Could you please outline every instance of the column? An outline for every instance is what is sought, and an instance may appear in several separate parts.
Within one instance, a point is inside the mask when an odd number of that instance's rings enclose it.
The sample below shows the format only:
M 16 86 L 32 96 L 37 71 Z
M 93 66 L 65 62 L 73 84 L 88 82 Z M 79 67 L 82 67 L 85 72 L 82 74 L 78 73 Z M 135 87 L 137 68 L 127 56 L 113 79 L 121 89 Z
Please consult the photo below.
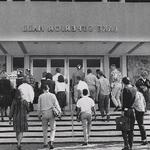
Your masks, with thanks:
M 9 75 L 11 73 L 12 69 L 12 57 L 9 55 L 7 55 L 6 58 L 6 71 Z
M 122 64 L 121 62 L 122 67 L 121 65 L 122 69 L 122 74 L 123 76 L 127 76 L 127 56 L 125 55 L 121 57 L 122 59 L 121 58 Z
M 83 58 L 83 71 L 85 74 L 86 76 L 87 72 L 87 70 L 86 72 L 87 68 L 87 62 L 85 58 Z
M 107 3 L 107 0 L 102 0 L 102 1 Z
M 28 55 L 25 55 L 24 58 L 24 69 L 30 69 L 30 59 Z
M 47 72 L 51 72 L 51 59 L 47 59 Z
M 105 75 L 109 80 L 109 69 L 110 71 L 109 62 L 109 56 L 105 55 L 104 58 L 104 71 Z

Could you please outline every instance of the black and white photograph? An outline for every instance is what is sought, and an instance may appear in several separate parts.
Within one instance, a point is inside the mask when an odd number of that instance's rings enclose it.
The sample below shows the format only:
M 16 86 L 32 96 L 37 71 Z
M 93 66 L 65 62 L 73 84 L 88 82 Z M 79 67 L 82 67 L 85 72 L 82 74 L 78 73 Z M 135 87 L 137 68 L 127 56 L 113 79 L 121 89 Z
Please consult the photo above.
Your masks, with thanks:
M 0 0 L 0 150 L 105 150 L 150 150 L 150 0 Z

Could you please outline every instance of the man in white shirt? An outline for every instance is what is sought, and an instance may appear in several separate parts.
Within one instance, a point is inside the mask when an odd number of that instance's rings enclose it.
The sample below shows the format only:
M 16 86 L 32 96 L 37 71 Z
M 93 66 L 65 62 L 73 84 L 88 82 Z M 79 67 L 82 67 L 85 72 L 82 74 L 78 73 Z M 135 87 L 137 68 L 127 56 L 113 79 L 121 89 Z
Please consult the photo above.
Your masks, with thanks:
M 22 82 L 23 82 L 18 88 L 18 89 L 21 93 L 22 98 L 28 102 L 29 103 L 33 103 L 34 97 L 34 92 L 33 87 L 29 84 L 27 82 L 26 78 L 25 79 L 24 77 Z
M 96 120 L 96 114 L 94 106 L 95 106 L 94 100 L 89 97 L 88 96 L 88 91 L 87 89 L 83 89 L 83 97 L 79 99 L 76 106 L 77 106 L 77 117 L 78 119 L 80 115 L 81 119 L 82 125 L 83 126 L 84 142 L 82 145 L 85 146 L 88 144 L 89 137 L 91 128 L 92 118 L 92 112 L 94 113 L 95 117 Z
M 89 95 L 89 89 L 87 83 L 84 81 L 82 81 L 80 76 L 77 76 L 77 84 L 74 88 L 74 90 L 77 90 L 73 92 L 77 94 L 74 95 L 77 95 L 73 98 L 75 98 L 75 102 L 77 102 L 78 99 L 82 97 L 83 89 L 87 89 L 88 91 L 88 97 Z
M 56 73 L 53 77 L 53 81 L 55 81 L 55 84 L 58 80 L 58 76 L 63 75 L 61 73 L 61 69 L 60 68 L 56 68 Z

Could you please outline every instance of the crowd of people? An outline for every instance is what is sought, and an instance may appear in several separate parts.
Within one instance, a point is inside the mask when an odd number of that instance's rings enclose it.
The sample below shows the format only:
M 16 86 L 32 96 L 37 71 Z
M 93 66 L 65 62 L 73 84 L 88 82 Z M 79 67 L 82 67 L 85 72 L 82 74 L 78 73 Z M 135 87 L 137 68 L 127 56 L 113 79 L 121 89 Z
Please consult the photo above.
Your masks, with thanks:
M 82 66 L 77 64 L 76 70 L 72 76 L 70 88 L 72 92 L 72 99 L 76 106 L 76 112 L 77 120 L 82 122 L 84 138 L 83 146 L 87 145 L 89 140 L 92 121 L 92 116 L 96 120 L 96 116 L 95 104 L 98 103 L 98 111 L 100 111 L 102 121 L 110 121 L 110 101 L 111 99 L 115 107 L 114 111 L 122 111 L 122 114 L 130 119 L 130 131 L 122 131 L 122 135 L 124 140 L 124 146 L 123 150 L 132 150 L 133 141 L 133 137 L 134 125 L 136 119 L 141 133 L 142 144 L 144 145 L 148 144 L 147 139 L 146 132 L 143 121 L 144 119 L 144 114 L 148 108 L 149 100 L 149 94 L 150 82 L 148 79 L 148 71 L 143 71 L 140 78 L 136 82 L 133 86 L 130 80 L 128 77 L 122 77 L 121 72 L 117 69 L 115 64 L 111 64 L 110 81 L 100 69 L 96 70 L 96 74 L 95 76 L 91 69 L 87 69 L 86 75 L 82 70 Z M 13 87 L 10 81 L 7 77 L 5 73 L 1 76 L 0 83 L 0 105 L 2 110 L 7 108 L 7 106 L 11 106 L 9 116 L 10 124 L 13 117 L 13 122 L 14 130 L 16 133 L 16 138 L 18 142 L 17 146 L 19 150 L 21 149 L 21 141 L 23 137 L 23 132 L 28 131 L 28 113 L 33 110 L 33 103 L 36 103 L 38 106 L 38 116 L 41 121 L 42 119 L 42 124 L 44 143 L 44 147 L 54 148 L 53 142 L 54 143 L 56 128 L 56 118 L 53 113 L 53 107 L 55 106 L 60 113 L 65 114 L 65 106 L 67 106 L 67 98 L 66 94 L 67 90 L 67 81 L 61 73 L 61 69 L 56 67 L 56 71 L 55 75 L 50 74 L 52 73 L 43 72 L 41 82 L 36 82 L 31 74 L 29 69 L 26 69 L 25 75 L 21 72 L 19 72 L 18 77 L 16 81 L 16 88 Z M 51 127 L 50 141 L 48 141 L 47 135 L 49 122 Z

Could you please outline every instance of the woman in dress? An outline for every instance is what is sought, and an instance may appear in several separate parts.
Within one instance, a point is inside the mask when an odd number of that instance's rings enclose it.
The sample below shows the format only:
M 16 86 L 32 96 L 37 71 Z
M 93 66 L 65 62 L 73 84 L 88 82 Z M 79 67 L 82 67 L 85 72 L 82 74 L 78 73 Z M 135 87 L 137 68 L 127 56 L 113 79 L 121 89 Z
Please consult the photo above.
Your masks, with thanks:
M 28 102 L 27 101 L 22 99 L 21 96 L 21 94 L 19 90 L 16 90 L 15 99 L 14 99 L 12 104 L 11 107 L 9 117 L 9 123 L 11 126 L 11 120 L 13 117 L 13 124 L 14 130 L 16 133 L 16 138 L 18 143 L 17 146 L 18 150 L 21 150 L 21 143 L 23 136 L 23 132 L 29 131 L 28 130 L 27 115 L 29 112 Z
M 62 111 L 64 114 L 64 109 L 66 105 L 66 84 L 64 80 L 64 78 L 61 74 L 59 77 L 58 75 L 58 82 L 56 82 L 55 89 L 56 96 L 57 98 Z

